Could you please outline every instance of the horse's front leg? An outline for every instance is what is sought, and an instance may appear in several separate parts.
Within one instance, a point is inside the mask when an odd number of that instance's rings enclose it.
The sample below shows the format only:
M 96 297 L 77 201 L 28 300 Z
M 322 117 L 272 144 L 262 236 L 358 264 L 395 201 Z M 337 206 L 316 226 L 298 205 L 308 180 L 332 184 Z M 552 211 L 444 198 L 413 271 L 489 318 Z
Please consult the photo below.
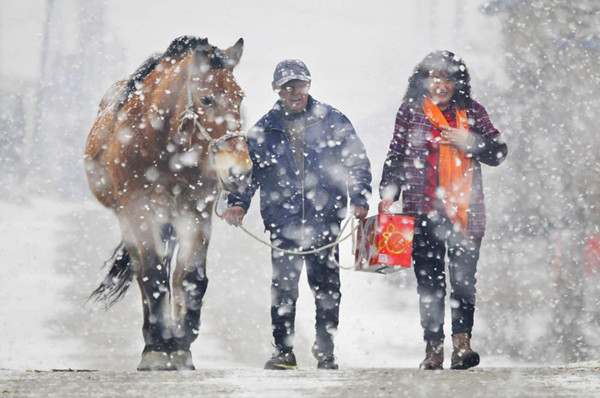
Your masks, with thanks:
M 174 303 L 176 351 L 172 352 L 172 363 L 179 369 L 193 369 L 190 348 L 191 343 L 197 338 L 199 332 L 202 301 L 206 291 L 208 283 L 206 272 L 206 261 L 211 229 L 210 219 L 206 219 L 196 216 L 184 217 L 176 224 L 176 228 L 180 246 L 177 257 L 177 263 L 173 277 L 173 289 Z
M 130 229 L 129 238 L 124 242 L 129 253 L 135 253 L 136 259 L 135 275 L 141 291 L 143 306 L 144 317 L 142 330 L 145 344 L 138 370 L 173 370 L 169 355 L 173 348 L 172 318 L 171 314 L 169 272 L 168 266 L 163 259 L 163 245 L 158 228 L 144 224 L 152 219 L 147 216 L 140 221 L 132 220 L 128 223 Z

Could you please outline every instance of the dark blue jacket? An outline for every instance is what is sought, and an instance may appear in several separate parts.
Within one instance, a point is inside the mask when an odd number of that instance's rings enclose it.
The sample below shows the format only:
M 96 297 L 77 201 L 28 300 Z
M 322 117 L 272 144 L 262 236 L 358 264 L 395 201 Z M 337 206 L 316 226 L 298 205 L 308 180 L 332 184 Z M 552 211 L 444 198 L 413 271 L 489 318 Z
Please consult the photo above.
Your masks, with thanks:
M 305 118 L 306 124 L 304 147 L 304 181 L 301 181 L 300 174 L 282 119 L 282 107 L 279 101 L 248 133 L 247 139 L 249 151 L 253 164 L 252 184 L 242 193 L 229 194 L 228 201 L 230 206 L 239 205 L 247 211 L 255 191 L 260 188 L 260 209 L 266 230 L 272 230 L 291 224 L 303 223 L 314 226 L 325 226 L 338 225 L 346 216 L 349 196 L 351 207 L 360 206 L 368 208 L 368 199 L 371 193 L 371 179 L 370 164 L 363 145 L 350 122 L 342 113 L 328 105 L 320 103 L 309 96 L 307 108 L 300 116 Z

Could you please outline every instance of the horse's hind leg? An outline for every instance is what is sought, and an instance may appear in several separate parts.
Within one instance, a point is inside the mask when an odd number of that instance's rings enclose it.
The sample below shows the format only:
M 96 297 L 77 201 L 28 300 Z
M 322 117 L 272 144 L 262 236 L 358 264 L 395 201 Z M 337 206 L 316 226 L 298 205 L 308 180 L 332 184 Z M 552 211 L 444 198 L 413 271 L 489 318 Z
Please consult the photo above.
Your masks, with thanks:
M 177 258 L 177 264 L 173 277 L 173 288 L 174 302 L 176 350 L 172 353 L 173 364 L 179 369 L 193 369 L 190 347 L 197 337 L 199 332 L 202 301 L 208 285 L 208 279 L 206 275 L 206 258 L 210 235 L 210 221 L 204 220 L 200 223 L 194 216 L 183 221 L 183 225 L 179 224 L 177 230 L 180 246 Z

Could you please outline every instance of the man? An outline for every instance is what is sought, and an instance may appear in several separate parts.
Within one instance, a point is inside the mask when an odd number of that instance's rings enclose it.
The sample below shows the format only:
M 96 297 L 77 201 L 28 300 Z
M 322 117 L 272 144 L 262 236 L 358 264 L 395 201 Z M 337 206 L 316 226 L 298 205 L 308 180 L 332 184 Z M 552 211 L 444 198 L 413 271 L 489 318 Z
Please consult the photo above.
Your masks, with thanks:
M 340 232 L 340 224 L 347 214 L 348 202 L 353 215 L 361 220 L 368 214 L 368 199 L 371 193 L 371 179 L 370 164 L 363 145 L 350 122 L 342 113 L 328 105 L 318 102 L 308 94 L 311 83 L 311 75 L 305 64 L 298 60 L 284 60 L 277 65 L 274 72 L 272 86 L 279 99 L 274 106 L 248 133 L 248 145 L 253 164 L 252 184 L 242 193 L 230 194 L 228 198 L 229 208 L 222 214 L 228 223 L 240 226 L 255 190 L 260 189 L 260 203 L 261 215 L 273 245 L 284 250 L 301 251 L 313 250 L 335 241 Z M 272 302 L 271 313 L 275 352 L 272 358 L 266 362 L 265 369 L 297 369 L 293 348 L 296 301 L 298 297 L 298 284 L 303 264 L 306 263 L 308 282 L 315 298 L 316 312 L 316 338 L 312 351 L 318 362 L 318 369 L 336 369 L 333 337 L 337 329 L 341 296 L 339 269 L 329 249 L 310 254 L 292 254 L 272 249 L 273 272 L 271 292 Z

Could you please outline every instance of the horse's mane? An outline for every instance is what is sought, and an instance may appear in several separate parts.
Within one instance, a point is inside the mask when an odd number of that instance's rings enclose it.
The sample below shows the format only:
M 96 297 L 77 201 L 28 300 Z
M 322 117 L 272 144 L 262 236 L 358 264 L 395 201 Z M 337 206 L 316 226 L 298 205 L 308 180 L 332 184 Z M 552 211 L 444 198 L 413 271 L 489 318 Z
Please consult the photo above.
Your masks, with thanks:
M 158 63 L 159 63 L 163 56 L 162 54 L 155 54 L 150 57 L 132 74 L 128 80 L 123 93 L 119 102 L 118 108 L 121 108 L 130 98 L 133 93 L 136 89 L 137 84 L 141 83 L 155 68 Z
M 121 97 L 118 108 L 120 108 L 129 100 L 139 84 L 150 74 L 163 59 L 181 58 L 189 52 L 194 51 L 201 51 L 205 54 L 209 61 L 212 69 L 221 69 L 225 67 L 225 60 L 223 52 L 216 47 L 209 44 L 207 38 L 199 38 L 191 36 L 182 36 L 173 40 L 165 52 L 161 54 L 155 54 L 150 57 L 132 74 L 128 80 L 124 91 Z

